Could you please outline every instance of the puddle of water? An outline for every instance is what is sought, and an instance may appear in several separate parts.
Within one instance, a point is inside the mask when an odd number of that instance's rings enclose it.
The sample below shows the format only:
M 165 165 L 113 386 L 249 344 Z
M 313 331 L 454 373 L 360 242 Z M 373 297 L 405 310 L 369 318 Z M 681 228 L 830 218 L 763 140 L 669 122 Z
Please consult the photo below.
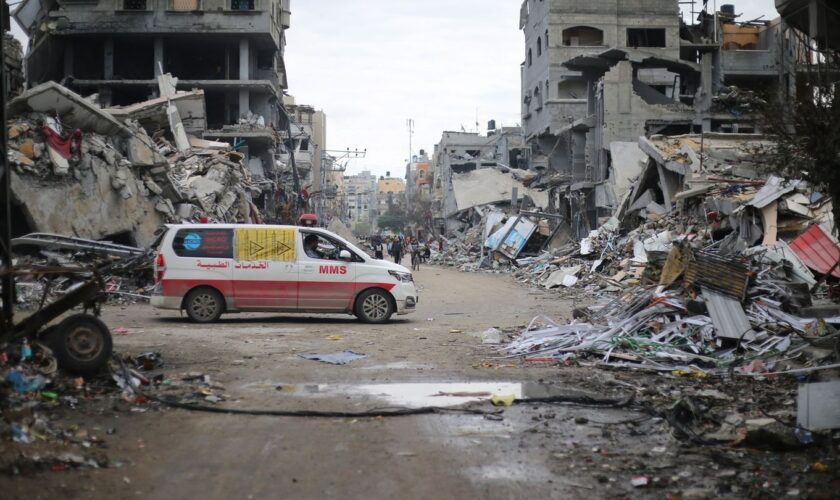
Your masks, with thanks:
M 241 385 L 243 390 L 264 392 L 269 390 L 281 397 L 327 399 L 376 399 L 390 406 L 411 407 L 433 406 L 448 407 L 489 399 L 494 395 L 505 396 L 511 395 L 518 399 L 530 397 L 545 397 L 570 393 L 560 387 L 533 382 L 508 382 L 504 381 L 484 382 L 383 383 L 379 384 L 290 384 L 268 380 L 262 380 Z M 416 368 L 412 363 L 392 363 L 400 368 Z

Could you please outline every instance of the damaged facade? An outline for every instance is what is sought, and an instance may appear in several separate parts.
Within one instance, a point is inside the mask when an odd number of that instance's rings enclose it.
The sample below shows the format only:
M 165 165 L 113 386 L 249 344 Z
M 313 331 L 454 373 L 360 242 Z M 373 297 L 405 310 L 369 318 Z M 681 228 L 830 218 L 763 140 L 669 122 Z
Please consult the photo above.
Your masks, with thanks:
M 521 129 L 517 127 L 504 127 L 497 131 L 492 120 L 486 136 L 471 132 L 443 132 L 440 142 L 434 146 L 434 150 L 430 165 L 432 214 L 434 218 L 434 231 L 443 234 L 464 228 L 464 218 L 469 219 L 469 215 L 465 212 L 477 205 L 487 203 L 471 203 L 465 198 L 459 203 L 455 185 L 459 178 L 468 178 L 481 182 L 493 193 L 490 197 L 494 202 L 511 201 L 512 187 L 521 187 L 517 200 L 525 193 L 525 188 L 508 173 L 513 169 L 527 169 L 527 151 L 524 146 Z M 498 169 L 505 170 L 504 181 L 498 184 L 496 177 Z M 478 180 L 486 177 L 485 181 Z
M 521 23 L 530 52 L 523 67 L 523 122 L 533 155 L 532 168 L 547 171 L 545 185 L 577 235 L 582 236 L 597 227 L 614 213 L 646 158 L 637 148 L 639 137 L 715 132 L 756 133 L 753 113 L 761 95 L 792 95 L 795 87 L 792 50 L 784 22 L 779 19 L 769 22 L 739 22 L 730 5 L 723 12 L 702 12 L 694 25 L 680 23 L 676 0 L 645 2 L 643 6 L 615 1 L 592 2 L 585 7 L 560 0 L 545 2 L 529 0 L 523 4 Z
M 241 155 L 262 191 L 253 201 L 272 220 L 294 220 L 290 207 L 302 204 L 300 189 L 305 172 L 294 173 L 283 155 L 287 152 L 283 133 L 289 126 L 281 95 L 288 85 L 284 58 L 285 32 L 290 26 L 290 3 L 286 0 L 247 1 L 233 0 L 171 1 L 102 0 L 85 3 L 29 0 L 22 3 L 13 16 L 30 38 L 25 64 L 29 87 L 53 80 L 81 95 L 91 95 L 98 105 L 139 121 L 153 134 L 155 130 L 147 119 L 155 100 L 173 98 L 161 93 L 157 78 L 171 72 L 175 89 L 191 93 L 194 98 L 181 94 L 175 102 L 186 132 L 200 139 L 228 143 Z
M 11 162 L 13 170 L 15 234 L 52 232 L 93 239 L 110 239 L 142 247 L 153 242 L 156 229 L 163 223 L 204 219 L 233 222 L 295 222 L 299 213 L 308 209 L 309 194 L 317 180 L 323 145 L 310 139 L 326 140 L 326 116 L 308 106 L 283 105 L 283 92 L 287 85 L 284 52 L 290 13 L 288 1 L 244 2 L 159 2 L 103 0 L 91 3 L 25 1 L 14 12 L 14 18 L 30 37 L 25 63 L 29 89 L 9 104 Z

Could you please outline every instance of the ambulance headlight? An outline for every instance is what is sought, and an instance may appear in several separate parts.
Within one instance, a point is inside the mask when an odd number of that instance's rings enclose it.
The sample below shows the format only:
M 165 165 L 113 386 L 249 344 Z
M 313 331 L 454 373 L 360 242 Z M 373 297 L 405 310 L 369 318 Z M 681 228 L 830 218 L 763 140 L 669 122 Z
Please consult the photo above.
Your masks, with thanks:
M 389 274 L 391 275 L 401 282 L 413 282 L 413 278 L 411 273 L 402 272 L 391 270 L 390 269 Z

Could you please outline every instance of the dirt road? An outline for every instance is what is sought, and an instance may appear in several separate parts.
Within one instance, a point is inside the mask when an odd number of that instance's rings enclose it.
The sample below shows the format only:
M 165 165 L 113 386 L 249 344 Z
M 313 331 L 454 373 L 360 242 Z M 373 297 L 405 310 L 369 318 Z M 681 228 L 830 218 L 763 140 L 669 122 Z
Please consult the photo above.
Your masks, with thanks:
M 147 405 L 142 413 L 117 402 L 105 409 L 67 412 L 66 418 L 103 434 L 113 427 L 106 439 L 110 468 L 38 473 L 17 477 L 0 476 L 0 488 L 13 498 L 360 498 L 576 498 L 642 494 L 660 498 L 668 491 L 694 487 L 701 494 L 714 492 L 719 465 L 702 454 L 676 447 L 665 423 L 631 410 L 542 405 L 516 405 L 497 415 L 451 413 L 385 418 L 311 418 L 212 414 Z M 608 372 L 550 366 L 528 366 L 495 357 L 492 346 L 482 345 L 480 333 L 489 328 L 524 325 L 539 313 L 558 318 L 568 317 L 572 305 L 542 291 L 529 291 L 503 275 L 464 273 L 426 266 L 415 276 L 422 290 L 419 312 L 382 326 L 362 325 L 349 316 L 316 317 L 312 316 L 232 315 L 212 327 L 189 323 L 176 313 L 154 311 L 147 306 L 108 307 L 103 318 L 111 328 L 124 328 L 128 333 L 115 336 L 115 347 L 121 353 L 161 352 L 166 365 L 158 372 L 176 380 L 193 371 L 207 376 L 221 388 L 225 400 L 209 406 L 256 409 L 362 411 L 386 407 L 442 406 L 494 394 L 538 397 L 584 389 L 597 396 L 621 396 L 631 384 Z M 303 352 L 336 352 L 344 349 L 367 355 L 347 365 L 332 365 L 300 358 Z M 658 489 L 634 490 L 632 476 L 649 476 Z M 476 406 L 484 412 L 495 411 L 487 402 Z

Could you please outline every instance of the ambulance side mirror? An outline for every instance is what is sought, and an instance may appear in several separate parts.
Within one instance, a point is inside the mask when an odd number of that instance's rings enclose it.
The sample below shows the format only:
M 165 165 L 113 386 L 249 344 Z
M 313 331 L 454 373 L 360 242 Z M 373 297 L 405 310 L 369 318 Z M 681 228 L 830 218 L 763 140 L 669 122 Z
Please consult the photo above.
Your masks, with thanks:
M 339 259 L 341 260 L 348 261 L 352 260 L 352 256 L 350 252 L 346 249 L 342 249 L 339 253 Z

